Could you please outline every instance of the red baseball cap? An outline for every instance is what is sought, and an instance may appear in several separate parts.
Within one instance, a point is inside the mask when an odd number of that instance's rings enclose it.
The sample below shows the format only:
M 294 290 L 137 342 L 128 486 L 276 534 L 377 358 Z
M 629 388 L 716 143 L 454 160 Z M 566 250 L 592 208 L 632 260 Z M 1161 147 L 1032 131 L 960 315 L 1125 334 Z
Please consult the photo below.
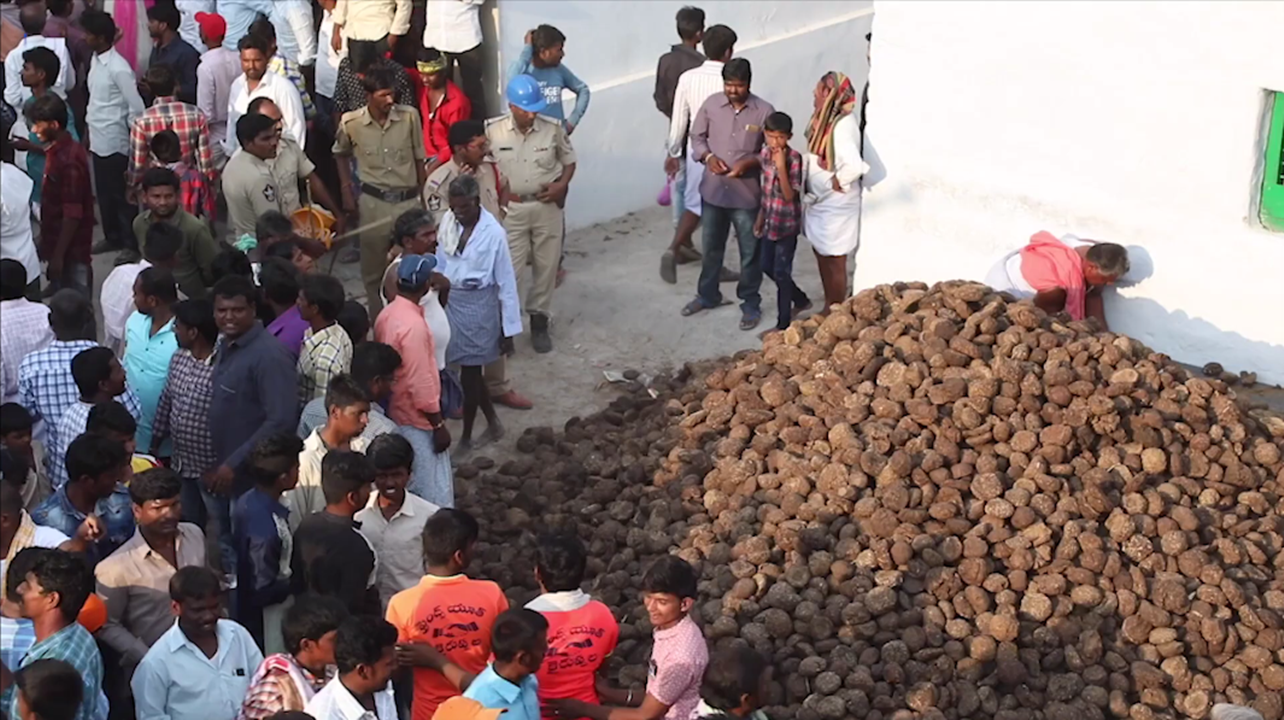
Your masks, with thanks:
M 211 39 L 224 37 L 227 29 L 226 21 L 222 16 L 215 13 L 197 12 L 195 15 L 195 19 L 205 38 Z

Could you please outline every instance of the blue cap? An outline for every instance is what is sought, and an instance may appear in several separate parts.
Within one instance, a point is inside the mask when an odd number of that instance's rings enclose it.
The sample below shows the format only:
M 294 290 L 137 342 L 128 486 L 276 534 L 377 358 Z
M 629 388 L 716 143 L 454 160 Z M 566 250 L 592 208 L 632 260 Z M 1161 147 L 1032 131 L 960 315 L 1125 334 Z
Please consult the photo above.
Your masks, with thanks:
M 438 267 L 438 261 L 435 255 L 421 255 L 409 254 L 402 257 L 397 270 L 399 284 L 411 288 L 418 288 L 427 283 L 431 274 Z
M 524 74 L 518 74 L 508 83 L 505 94 L 507 102 L 527 112 L 538 113 L 546 109 L 547 103 L 538 82 L 534 77 Z

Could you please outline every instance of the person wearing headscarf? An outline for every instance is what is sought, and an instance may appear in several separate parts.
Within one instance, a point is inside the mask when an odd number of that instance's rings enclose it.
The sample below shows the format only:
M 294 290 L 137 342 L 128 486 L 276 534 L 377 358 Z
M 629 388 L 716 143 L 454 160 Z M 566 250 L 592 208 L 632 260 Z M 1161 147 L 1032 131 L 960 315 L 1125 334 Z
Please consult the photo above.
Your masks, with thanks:
M 806 132 L 808 144 L 805 185 L 807 195 L 815 199 L 804 212 L 804 234 L 812 246 L 817 259 L 827 308 L 847 297 L 847 257 L 857 249 L 859 242 L 861 203 L 861 178 L 869 169 L 861 155 L 861 139 L 858 119 L 854 113 L 858 98 L 849 78 L 840 72 L 828 72 L 819 81 L 814 91 L 814 112 Z

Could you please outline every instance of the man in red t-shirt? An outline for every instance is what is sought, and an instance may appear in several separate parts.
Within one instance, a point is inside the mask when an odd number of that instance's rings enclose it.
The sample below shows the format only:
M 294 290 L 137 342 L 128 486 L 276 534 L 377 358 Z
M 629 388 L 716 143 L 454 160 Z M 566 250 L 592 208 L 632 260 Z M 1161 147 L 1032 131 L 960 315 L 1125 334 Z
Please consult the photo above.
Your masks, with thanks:
M 50 284 L 46 296 L 64 288 L 75 288 L 90 296 L 93 288 L 91 250 L 95 221 L 94 198 L 87 154 L 83 146 L 71 137 L 66 126 L 67 106 L 62 98 L 53 93 L 47 93 L 33 101 L 30 111 L 33 132 L 47 145 L 45 170 L 42 187 L 40 257 L 47 262 L 47 273 Z
M 441 672 L 442 658 L 472 676 L 482 672 L 489 663 L 491 630 L 496 618 L 509 608 L 508 600 L 495 582 L 470 579 L 463 574 L 469 563 L 479 532 L 477 521 L 465 511 L 446 508 L 437 511 L 426 522 L 423 529 L 424 551 L 427 572 L 418 585 L 393 595 L 388 604 L 386 619 L 398 630 L 397 660 L 399 665 L 413 668 L 413 693 L 412 720 L 430 720 L 439 704 L 460 693 L 458 675 Z
M 425 148 L 429 158 L 429 174 L 436 167 L 449 161 L 452 156 L 451 144 L 448 140 L 448 129 L 458 121 L 470 118 L 472 110 L 471 103 L 466 95 L 450 80 L 446 57 L 433 48 L 420 49 L 417 65 L 418 75 L 417 86 L 419 105 L 424 131 Z
M 619 635 L 619 626 L 611 611 L 604 603 L 593 599 L 581 589 L 586 567 L 586 552 L 578 537 L 568 535 L 547 537 L 540 542 L 535 573 L 542 593 L 527 604 L 525 608 L 539 612 L 548 620 L 548 649 L 543 666 L 537 674 L 541 704 L 550 699 L 573 699 L 596 705 L 600 703 L 597 685 L 598 674 L 615 648 Z M 551 720 L 557 716 L 545 712 L 544 719 Z

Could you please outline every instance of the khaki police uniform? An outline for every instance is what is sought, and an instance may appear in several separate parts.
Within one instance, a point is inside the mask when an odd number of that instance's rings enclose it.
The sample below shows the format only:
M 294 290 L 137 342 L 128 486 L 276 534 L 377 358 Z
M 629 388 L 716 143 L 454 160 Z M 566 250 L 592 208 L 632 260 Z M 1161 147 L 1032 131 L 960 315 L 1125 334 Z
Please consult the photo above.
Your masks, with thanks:
M 449 186 L 454 179 L 462 175 L 471 175 L 478 181 L 481 206 L 503 223 L 507 209 L 501 205 L 501 191 L 504 179 L 495 162 L 488 158 L 475 170 L 459 165 L 453 158 L 434 170 L 428 177 L 423 194 L 425 207 L 432 213 L 434 225 L 440 226 L 441 220 L 449 209 Z M 490 395 L 496 397 L 507 393 L 510 389 L 506 376 L 506 359 L 502 353 L 497 360 L 485 366 L 484 375 Z
M 298 143 L 284 134 L 280 140 L 276 157 L 268 162 L 275 179 L 282 211 L 287 217 L 302 207 L 302 203 L 299 189 L 301 181 L 305 181 L 317 168 L 308 158 Z
M 410 106 L 394 105 L 390 110 L 386 124 L 381 126 L 370 116 L 368 107 L 345 113 L 340 120 L 333 149 L 337 157 L 354 157 L 361 183 L 353 192 L 358 193 L 357 202 L 360 219 L 361 274 L 372 322 L 382 307 L 382 282 L 386 266 L 386 256 L 391 246 L 392 227 L 397 217 L 406 211 L 420 206 L 421 201 L 417 170 L 424 163 L 426 156 L 419 112 Z
M 229 224 L 233 241 L 246 234 L 254 236 L 257 219 L 264 213 L 273 210 L 282 211 L 281 194 L 268 162 L 242 149 L 238 149 L 229 160 L 222 174 L 222 188 L 228 206 Z
M 525 305 L 526 313 L 549 315 L 563 238 L 563 210 L 554 203 L 545 203 L 536 199 L 536 193 L 562 175 L 565 167 L 576 162 L 574 150 L 560 122 L 537 115 L 530 130 L 525 133 L 520 132 L 510 114 L 486 122 L 486 133 L 502 174 L 509 182 L 509 203 L 504 223 L 515 271 L 520 278 L 528 260 L 532 267 L 532 277 Z

